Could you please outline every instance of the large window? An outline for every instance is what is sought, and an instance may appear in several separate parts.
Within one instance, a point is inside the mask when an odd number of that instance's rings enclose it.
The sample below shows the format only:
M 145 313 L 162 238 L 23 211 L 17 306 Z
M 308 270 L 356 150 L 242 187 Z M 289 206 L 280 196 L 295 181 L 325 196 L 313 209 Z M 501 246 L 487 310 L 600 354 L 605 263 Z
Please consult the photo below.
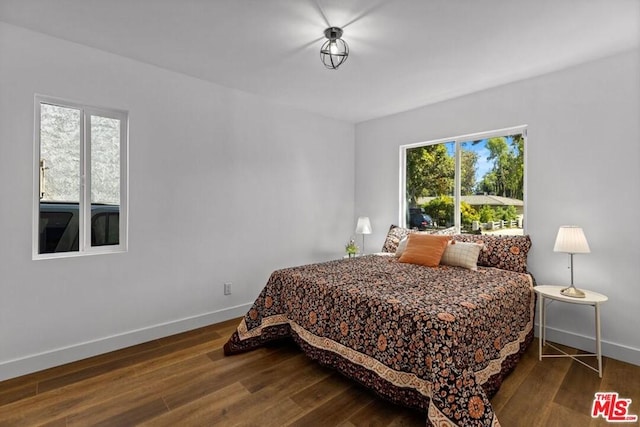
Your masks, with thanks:
M 126 250 L 127 200 L 127 113 L 123 111 L 97 108 L 36 95 L 35 169 L 34 226 L 33 236 L 34 258 L 39 258 L 122 251 Z
M 408 227 L 423 230 L 438 230 L 449 229 L 456 232 L 504 234 L 523 234 L 525 215 L 525 160 L 526 126 L 473 134 L 410 145 L 401 146 L 401 182 L 400 223 Z

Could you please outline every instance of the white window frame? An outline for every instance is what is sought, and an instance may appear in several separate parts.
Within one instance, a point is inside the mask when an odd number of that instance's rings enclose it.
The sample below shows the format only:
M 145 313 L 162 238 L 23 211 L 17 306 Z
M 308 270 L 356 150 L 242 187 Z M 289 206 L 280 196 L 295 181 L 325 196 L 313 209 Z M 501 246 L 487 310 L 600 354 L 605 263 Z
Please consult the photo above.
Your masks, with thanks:
M 523 134 L 525 148 L 524 153 L 523 191 L 524 213 L 525 221 L 523 225 L 523 231 L 527 235 L 527 212 L 528 208 L 527 197 L 528 192 L 527 189 L 527 125 L 521 125 L 512 127 L 457 136 L 403 145 L 401 145 L 399 150 L 400 178 L 398 209 L 399 214 L 398 223 L 403 227 L 407 227 L 406 220 L 407 205 L 406 196 L 406 151 L 409 149 L 429 145 L 454 142 L 455 146 L 455 154 L 454 199 L 454 225 L 456 233 L 460 233 L 461 227 L 460 202 L 461 198 L 461 185 L 460 181 L 461 171 L 461 143 L 465 142 L 517 134 Z
M 128 112 L 123 110 L 90 106 L 82 103 L 36 94 L 34 104 L 34 134 L 33 211 L 32 246 L 34 260 L 43 259 L 75 257 L 80 256 L 126 252 L 128 247 Z M 78 251 L 72 251 L 39 254 L 40 187 L 40 148 L 41 104 L 48 104 L 62 107 L 80 110 L 80 164 L 79 226 Z M 119 245 L 91 246 L 91 152 L 86 148 L 90 145 L 91 137 L 91 115 L 120 120 L 120 193 L 119 216 Z

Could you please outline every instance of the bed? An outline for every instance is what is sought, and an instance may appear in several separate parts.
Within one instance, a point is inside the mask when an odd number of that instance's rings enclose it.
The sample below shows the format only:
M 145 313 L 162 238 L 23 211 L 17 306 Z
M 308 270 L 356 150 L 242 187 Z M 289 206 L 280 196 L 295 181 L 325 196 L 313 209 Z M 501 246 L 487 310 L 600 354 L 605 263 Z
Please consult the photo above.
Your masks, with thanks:
M 528 236 L 503 237 L 463 235 L 453 236 L 453 242 L 477 242 L 483 245 L 475 269 L 451 265 L 440 265 L 435 268 L 404 262 L 394 255 L 402 234 L 410 234 L 407 230 L 392 226 L 385 242 L 384 253 L 283 269 L 273 272 L 266 285 L 225 346 L 225 355 L 248 351 L 280 338 L 292 337 L 309 357 L 363 384 L 388 400 L 425 412 L 427 425 L 490 426 L 500 425 L 488 399 L 498 390 L 503 379 L 513 368 L 532 339 L 534 307 L 533 278 L 526 271 L 526 255 L 531 244 Z

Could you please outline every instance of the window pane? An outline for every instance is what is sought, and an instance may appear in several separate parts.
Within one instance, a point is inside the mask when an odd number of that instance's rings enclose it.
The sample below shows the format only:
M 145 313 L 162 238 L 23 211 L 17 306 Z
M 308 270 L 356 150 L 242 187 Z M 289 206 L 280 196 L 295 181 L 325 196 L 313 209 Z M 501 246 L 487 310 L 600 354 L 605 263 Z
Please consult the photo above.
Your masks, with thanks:
M 40 224 L 39 243 L 40 253 L 45 253 L 62 252 L 72 250 L 78 250 L 78 246 L 77 233 L 71 233 L 70 223 L 74 213 L 61 211 L 46 211 L 47 206 L 42 206 L 40 213 Z M 50 205 L 51 209 L 60 208 L 61 205 Z
M 106 235 L 107 240 L 106 244 L 110 245 L 119 244 L 119 225 L 120 221 L 119 217 L 119 213 L 112 213 L 114 214 L 109 214 L 108 219 Z
M 523 234 L 524 210 L 524 138 L 522 134 L 515 134 L 461 143 L 462 154 L 461 163 L 461 222 L 463 231 L 470 231 L 497 234 Z
M 53 201 L 78 202 L 80 195 L 79 185 L 80 179 L 80 110 L 45 104 L 41 104 L 40 146 L 40 158 L 44 177 L 41 183 L 41 201 Z
M 91 204 L 99 204 L 120 205 L 120 120 L 96 116 L 91 116 Z
M 77 221 L 66 220 L 62 222 L 61 218 L 77 217 L 78 206 L 80 194 L 80 111 L 76 109 L 41 103 L 40 108 L 40 223 L 39 253 L 77 251 L 79 247 L 77 243 L 79 226 Z
M 432 228 L 445 228 L 454 226 L 454 208 L 455 146 L 454 142 L 442 143 L 411 148 L 406 150 L 406 185 L 407 223 L 408 227 L 421 229 Z
M 91 193 L 92 215 L 99 211 L 119 212 L 120 198 L 120 120 L 97 116 L 91 116 Z M 119 244 L 118 226 L 113 225 L 115 217 L 117 223 L 118 215 L 114 216 L 104 213 L 99 220 L 100 226 L 96 227 L 97 222 L 92 220 L 92 245 L 96 246 L 109 245 L 115 245 Z M 106 205 L 101 208 L 97 205 Z
M 117 245 L 119 241 L 119 207 L 110 205 L 108 206 L 94 206 L 92 214 L 91 241 L 91 245 L 94 246 Z M 107 213 L 104 211 L 111 212 L 113 213 Z M 98 210 L 102 212 L 97 213 Z

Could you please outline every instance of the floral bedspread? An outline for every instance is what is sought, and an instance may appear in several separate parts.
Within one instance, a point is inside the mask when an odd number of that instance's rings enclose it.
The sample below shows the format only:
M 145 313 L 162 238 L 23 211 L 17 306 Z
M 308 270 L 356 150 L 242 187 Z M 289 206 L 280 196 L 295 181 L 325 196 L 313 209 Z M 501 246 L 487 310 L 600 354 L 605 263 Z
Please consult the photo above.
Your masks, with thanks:
M 427 425 L 499 426 L 489 400 L 499 387 L 503 378 L 513 367 L 532 338 L 534 305 L 533 282 L 531 275 L 480 266 L 478 271 L 443 266 L 432 268 L 398 262 L 395 257 L 372 255 L 278 270 L 276 270 L 224 348 L 227 355 L 253 349 L 270 340 L 291 336 L 310 357 L 363 383 L 391 401 L 421 410 L 427 414 Z

